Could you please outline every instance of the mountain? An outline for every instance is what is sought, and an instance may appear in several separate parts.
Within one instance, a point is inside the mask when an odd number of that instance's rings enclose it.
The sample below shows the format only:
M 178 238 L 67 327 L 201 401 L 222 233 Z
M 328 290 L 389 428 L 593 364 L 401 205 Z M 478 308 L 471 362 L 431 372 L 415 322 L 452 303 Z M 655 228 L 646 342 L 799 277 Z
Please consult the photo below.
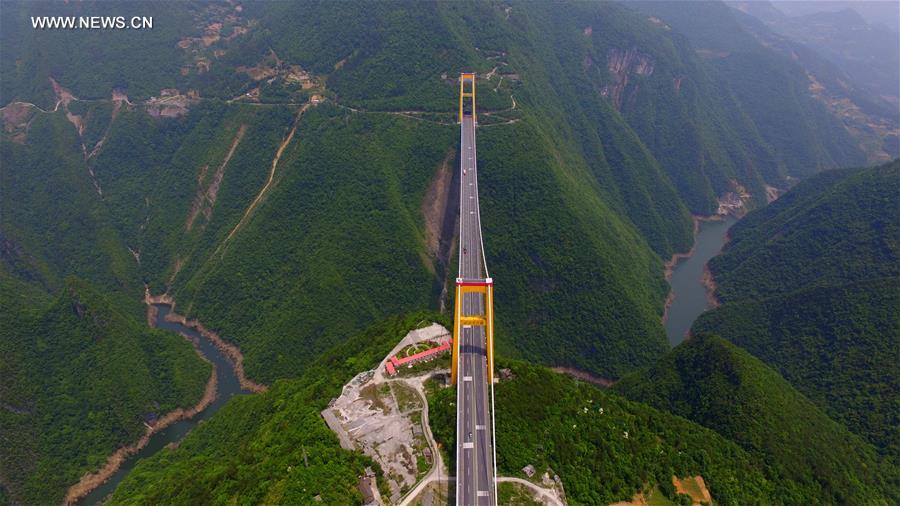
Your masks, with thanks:
M 732 4 L 737 8 L 759 19 L 775 32 L 808 46 L 833 63 L 875 94 L 893 98 L 893 103 L 897 104 L 900 81 L 896 71 L 900 66 L 900 56 L 896 49 L 900 41 L 900 33 L 878 22 L 867 21 L 852 5 L 839 10 L 823 9 L 801 15 L 794 16 L 782 14 L 778 6 L 768 2 L 740 2 Z
M 649 369 L 623 378 L 614 388 L 627 397 L 673 413 L 710 428 L 741 446 L 767 463 L 768 477 L 776 482 L 776 498 L 783 504 L 827 503 L 832 504 L 890 504 L 897 500 L 898 469 L 893 462 L 879 459 L 874 448 L 829 418 L 777 373 L 746 352 L 717 336 L 702 334 L 687 340 Z
M 366 467 L 376 465 L 361 453 L 342 449 L 336 436 L 328 427 L 319 412 L 328 405 L 328 400 L 340 395 L 342 385 L 360 372 L 374 367 L 406 333 L 425 320 L 444 319 L 437 314 L 415 313 L 380 321 L 321 355 L 300 378 L 279 381 L 266 393 L 234 398 L 208 421 L 192 430 L 176 448 L 168 448 L 140 462 L 117 488 L 108 504 L 203 504 L 238 500 L 282 504 L 363 504 L 363 498 L 356 486 Z
M 840 119 L 865 152 L 870 163 L 883 163 L 900 156 L 900 145 L 897 130 L 900 125 L 898 92 L 900 69 L 900 54 L 895 50 L 900 42 L 900 35 L 876 24 L 867 24 L 852 7 L 840 12 L 831 13 L 827 7 L 817 14 L 797 17 L 786 16 L 770 2 L 730 2 L 735 18 L 741 26 L 763 44 L 791 59 L 804 69 L 809 79 L 809 92 L 821 103 Z M 831 8 L 840 2 L 831 2 Z M 860 7 L 869 3 L 856 4 Z
M 113 451 L 136 440 L 145 433 L 145 421 L 180 407 L 187 408 L 199 400 L 210 374 L 210 366 L 200 360 L 186 340 L 174 334 L 146 328 L 145 322 L 130 317 L 129 310 L 95 287 L 75 278 L 67 278 L 59 295 L 53 297 L 0 271 L 0 336 L 0 374 L 5 379 L 0 386 L 0 470 L 3 488 L 12 501 L 27 504 L 60 503 L 67 487 L 84 475 L 102 465 Z
M 716 280 L 716 296 L 723 302 L 764 298 L 786 294 L 809 286 L 830 286 L 900 275 L 900 202 L 897 198 L 897 189 L 900 182 L 900 160 L 877 167 L 829 171 L 798 185 L 773 204 L 747 216 L 729 231 L 730 238 L 721 255 L 711 260 L 709 267 Z
M 870 24 L 884 26 L 896 32 L 900 32 L 900 6 L 890 2 L 842 0 L 812 1 L 799 3 L 781 0 L 770 2 L 775 8 L 789 16 L 798 17 L 819 13 L 823 13 L 847 10 L 849 9 L 861 16 Z
M 361 504 L 362 498 L 356 489 L 357 478 L 371 462 L 361 455 L 341 449 L 337 438 L 327 427 L 319 412 L 355 374 L 375 365 L 405 331 L 434 316 L 420 313 L 381 321 L 322 355 L 300 378 L 279 381 L 267 393 L 235 399 L 207 423 L 192 431 L 177 448 L 167 449 L 141 462 L 117 489 L 110 504 L 207 502 L 226 501 L 239 497 L 253 501 L 310 502 L 318 494 L 324 503 Z M 694 476 L 702 473 L 717 500 L 747 502 L 770 496 L 771 487 L 760 472 L 762 464 L 753 460 L 744 450 L 713 432 L 681 418 L 606 393 L 542 367 L 515 361 L 503 361 L 501 367 L 510 369 L 512 376 L 497 385 L 498 465 L 506 475 L 520 476 L 522 467 L 530 463 L 541 469 L 548 463 L 564 482 L 568 499 L 573 503 L 602 504 L 630 497 L 647 485 L 656 486 L 675 498 L 672 476 Z M 435 436 L 444 448 L 453 448 L 455 390 L 438 388 L 436 382 L 429 382 L 433 394 L 429 400 L 429 419 Z
M 874 168 L 829 171 L 802 183 L 767 208 L 751 213 L 730 230 L 731 238 L 723 253 L 708 264 L 717 284 L 716 294 L 725 304 L 699 317 L 691 332 L 715 332 L 741 346 L 779 371 L 792 384 L 831 416 L 889 454 L 897 455 L 900 442 L 896 409 L 898 381 L 893 371 L 899 359 L 900 327 L 896 309 L 900 296 L 898 199 L 896 190 L 900 184 L 900 161 Z
M 895 277 L 831 287 L 818 287 L 802 289 L 788 295 L 756 300 L 728 303 L 700 317 L 693 326 L 692 333 L 717 332 L 772 366 L 831 417 L 885 451 L 897 455 L 900 448 L 900 433 L 896 408 L 900 383 L 893 371 L 900 356 L 897 351 L 900 327 L 896 309 L 900 303 L 900 279 Z
M 507 356 L 578 368 L 614 379 L 654 361 L 668 350 L 660 319 L 667 291 L 662 260 L 691 247 L 691 214 L 712 214 L 737 195 L 746 209 L 761 206 L 770 186 L 779 187 L 824 168 L 859 163 L 863 154 L 829 112 L 807 95 L 795 68 L 757 42 L 747 57 L 710 59 L 698 44 L 660 20 L 614 3 L 379 3 L 362 10 L 351 2 L 231 3 L 88 2 L 55 3 L 5 2 L 0 20 L 0 165 L 0 272 L 50 301 L 62 297 L 73 274 L 109 300 L 131 321 L 142 321 L 144 292 L 173 296 L 182 312 L 242 347 L 249 377 L 267 383 L 304 375 L 326 351 L 391 315 L 448 307 L 455 253 L 458 71 L 478 72 L 482 211 L 488 261 L 497 284 L 497 347 Z M 153 16 L 154 30 L 41 30 L 31 28 L 31 16 L 132 15 Z M 146 367 L 157 358 L 137 353 L 135 367 Z M 717 33 L 724 41 L 742 31 Z M 28 389 L 38 380 L 22 377 Z
M 734 8 L 720 2 L 647 2 L 626 2 L 684 34 L 724 80 L 723 93 L 734 94 L 737 100 L 745 103 L 745 113 L 753 118 L 762 136 L 773 146 L 786 167 L 788 176 L 801 177 L 811 174 L 810 168 L 860 165 L 858 151 L 863 150 L 869 163 L 883 163 L 897 157 L 897 102 L 869 89 L 868 80 L 854 70 L 836 65 L 812 46 L 783 34 L 767 24 L 771 11 L 778 17 L 779 12 L 764 2 L 729 2 Z M 803 158 L 794 158 L 783 150 L 796 150 L 798 141 L 804 148 Z M 885 72 L 896 72 L 896 65 L 889 59 L 878 63 Z M 838 144 L 820 138 L 825 133 L 825 138 L 840 139 Z M 782 101 L 781 96 L 790 96 L 792 100 Z M 815 128 L 808 122 L 815 117 Z M 751 68 L 755 73 L 746 74 Z M 821 129 L 827 125 L 827 133 Z
M 11 203 L 33 197 L 42 180 L 28 177 L 58 165 L 38 153 L 59 153 L 87 202 L 60 201 L 58 212 L 17 229 L 6 219 L 3 232 L 39 261 L 57 254 L 80 262 L 94 253 L 78 251 L 87 241 L 51 251 L 32 235 L 53 229 L 57 214 L 96 206 L 92 218 L 108 237 L 118 275 L 86 273 L 104 262 L 54 267 L 54 277 L 72 272 L 137 293 L 146 281 L 154 294 L 167 290 L 187 313 L 235 340 L 246 352 L 248 374 L 264 381 L 295 374 L 345 334 L 401 310 L 441 306 L 449 272 L 453 227 L 454 205 L 423 211 L 431 194 L 448 200 L 455 160 L 455 72 L 465 67 L 480 71 L 484 223 L 492 270 L 506 287 L 498 292 L 498 345 L 507 353 L 617 376 L 664 353 L 665 341 L 659 318 L 666 289 L 660 259 L 690 247 L 690 212 L 712 214 L 724 194 L 747 191 L 759 201 L 766 187 L 847 158 L 812 146 L 842 147 L 846 133 L 819 126 L 812 137 L 777 145 L 747 111 L 773 98 L 718 96 L 729 82 L 680 35 L 617 4 L 572 4 L 563 9 L 533 3 L 477 4 L 469 10 L 454 4 L 384 4 L 362 15 L 350 4 L 254 4 L 237 9 L 220 5 L 177 4 L 173 11 L 147 6 L 166 29 L 138 34 L 143 44 L 127 54 L 103 51 L 118 74 L 81 75 L 78 58 L 51 60 L 46 67 L 26 65 L 6 75 L 5 100 L 34 101 L 47 108 L 61 101 L 52 115 L 21 104 L 7 105 L 6 160 L 41 168 L 14 176 L 23 180 Z M 37 37 L 30 32 L 4 50 L 37 65 L 36 54 L 57 53 L 64 41 L 74 54 L 88 54 L 100 43 L 95 34 Z M 787 117 L 829 123 L 827 117 L 801 97 L 785 94 Z M 10 3 L 6 24 L 48 8 Z M 99 4 L 58 5 L 59 13 L 91 14 Z M 300 107 L 314 93 L 326 102 L 316 108 Z M 36 130 L 47 121 L 64 132 Z M 178 55 L 144 50 L 159 45 Z M 814 131 L 799 125 L 791 133 Z

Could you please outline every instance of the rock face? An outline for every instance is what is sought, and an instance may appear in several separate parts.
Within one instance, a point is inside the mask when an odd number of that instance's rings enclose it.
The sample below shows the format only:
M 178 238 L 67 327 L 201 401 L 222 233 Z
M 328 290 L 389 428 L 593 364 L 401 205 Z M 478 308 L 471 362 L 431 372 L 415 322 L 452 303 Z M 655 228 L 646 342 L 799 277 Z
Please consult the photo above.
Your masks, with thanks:
M 635 47 L 626 50 L 616 49 L 610 49 L 607 54 L 607 67 L 611 81 L 601 89 L 601 95 L 610 99 L 616 109 L 620 111 L 625 98 L 630 76 L 652 76 L 654 69 L 654 60 L 641 52 Z M 627 99 L 631 99 L 638 93 L 639 85 L 635 84 L 629 92 Z

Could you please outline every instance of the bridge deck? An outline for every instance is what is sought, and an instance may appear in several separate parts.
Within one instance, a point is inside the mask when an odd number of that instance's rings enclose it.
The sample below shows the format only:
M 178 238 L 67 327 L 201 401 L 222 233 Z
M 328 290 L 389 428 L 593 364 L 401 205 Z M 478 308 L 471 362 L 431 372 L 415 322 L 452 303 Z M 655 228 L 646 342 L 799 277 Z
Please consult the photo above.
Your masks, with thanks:
M 488 381 L 485 326 L 467 326 L 463 325 L 460 335 L 459 371 L 457 381 L 457 505 L 496 505 L 494 482 L 493 424 L 491 399 L 492 389 Z M 477 162 L 475 142 L 475 124 L 472 115 L 464 115 L 461 126 L 460 256 L 459 265 L 459 275 L 466 283 L 487 282 L 488 273 L 485 263 L 481 234 L 477 176 Z M 480 293 L 468 293 L 463 296 L 463 315 L 484 315 L 484 295 Z

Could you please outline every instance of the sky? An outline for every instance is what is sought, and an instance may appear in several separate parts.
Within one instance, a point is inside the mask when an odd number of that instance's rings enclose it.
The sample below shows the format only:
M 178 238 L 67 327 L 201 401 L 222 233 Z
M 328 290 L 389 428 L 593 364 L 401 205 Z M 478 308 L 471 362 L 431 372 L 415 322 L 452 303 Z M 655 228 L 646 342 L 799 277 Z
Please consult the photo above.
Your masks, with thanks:
M 772 2 L 778 9 L 790 16 L 797 16 L 826 11 L 837 11 L 850 8 L 857 12 L 870 24 L 882 24 L 896 31 L 900 31 L 900 0 L 777 0 Z

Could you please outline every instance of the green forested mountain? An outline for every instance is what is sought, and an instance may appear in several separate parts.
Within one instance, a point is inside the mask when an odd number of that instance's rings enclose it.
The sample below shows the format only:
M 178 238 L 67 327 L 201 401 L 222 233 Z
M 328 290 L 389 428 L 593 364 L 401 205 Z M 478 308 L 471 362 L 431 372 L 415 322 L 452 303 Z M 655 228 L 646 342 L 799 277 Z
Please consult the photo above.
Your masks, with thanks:
M 775 486 L 764 477 L 764 465 L 734 443 L 695 423 L 639 403 L 630 401 L 542 367 L 516 361 L 504 361 L 498 366 L 511 369 L 511 377 L 496 384 L 497 471 L 503 476 L 522 476 L 522 468 L 530 464 L 540 471 L 550 467 L 563 481 L 569 503 L 605 505 L 621 500 L 628 500 L 639 491 L 657 486 L 670 498 L 676 499 L 671 478 L 702 475 L 718 504 L 765 504 L 775 501 Z M 448 448 L 453 448 L 455 439 L 455 390 L 448 389 L 435 391 L 429 398 L 430 419 L 435 438 Z
M 80 251 L 78 242 L 58 251 L 77 265 L 53 267 L 51 274 L 72 272 L 135 292 L 148 282 L 153 293 L 169 290 L 182 309 L 232 338 L 247 352 L 248 372 L 263 381 L 293 375 L 341 336 L 379 318 L 404 309 L 438 307 L 450 251 L 429 247 L 431 216 L 422 216 L 422 203 L 433 181 L 446 193 L 453 183 L 434 178 L 448 155 L 454 167 L 456 75 L 463 68 L 479 71 L 484 217 L 490 264 L 505 288 L 498 292 L 499 344 L 507 353 L 617 376 L 664 353 L 665 343 L 659 320 L 665 291 L 660 258 L 690 247 L 690 212 L 711 213 L 718 196 L 741 185 L 761 200 L 764 183 L 780 185 L 794 170 L 773 158 L 773 144 L 758 133 L 767 127 L 745 113 L 756 102 L 718 93 L 729 85 L 719 68 L 700 58 L 689 40 L 643 15 L 617 4 L 459 3 L 378 4 L 363 12 L 349 4 L 306 2 L 246 5 L 240 11 L 223 4 L 175 4 L 172 10 L 147 7 L 164 29 L 139 34 L 143 45 L 123 54 L 101 50 L 116 74 L 79 75 L 78 57 L 33 61 L 42 53 L 88 54 L 102 41 L 94 33 L 37 37 L 30 31 L 3 51 L 25 62 L 4 75 L 3 101 L 33 101 L 49 108 L 66 88 L 78 99 L 51 115 L 30 110 L 35 122 L 9 125 L 3 160 L 36 169 L 18 174 L 16 199 L 32 199 L 42 181 L 27 179 L 52 166 L 43 146 L 51 143 L 87 191 L 99 232 L 108 235 L 114 275 L 100 262 L 79 262 L 96 251 Z M 35 239 L 54 225 L 40 222 L 16 229 L 15 220 L 4 220 L 5 235 L 25 247 L 39 265 L 56 255 Z M 26 15 L 47 14 L 47 8 L 10 3 L 3 34 L 19 34 Z M 299 105 L 314 91 L 332 103 L 305 111 L 293 124 Z M 783 96 L 798 117 L 817 108 L 793 95 Z M 808 143 L 798 140 L 778 151 L 805 160 Z M 59 8 L 86 15 L 99 6 L 86 3 Z M 54 135 L 34 129 L 45 121 L 69 131 Z M 843 133 L 828 130 L 826 145 L 842 145 Z M 844 161 L 817 155 L 813 167 Z M 111 108 L 107 98 L 115 89 L 119 98 Z M 73 203 L 63 199 L 57 215 Z M 143 104 L 148 96 L 168 96 Z
M 303 503 L 320 494 L 324 502 L 347 504 L 362 503 L 354 484 L 369 460 L 341 449 L 335 435 L 327 428 L 319 413 L 357 371 L 373 366 L 404 333 L 430 315 L 417 314 L 385 320 L 326 353 L 298 379 L 278 381 L 268 393 L 235 399 L 209 422 L 194 430 L 177 449 L 167 449 L 139 464 L 116 491 L 112 504 L 153 504 L 222 502 L 235 498 L 257 501 Z M 574 504 L 604 504 L 629 497 L 648 486 L 658 486 L 674 499 L 671 477 L 703 475 L 714 497 L 724 503 L 770 503 L 776 488 L 764 477 L 765 465 L 734 443 L 694 423 L 618 397 L 540 367 L 514 361 L 501 364 L 511 369 L 513 377 L 497 385 L 498 464 L 503 474 L 518 475 L 525 464 L 550 465 L 564 481 L 568 500 Z M 431 425 L 443 447 L 454 447 L 454 389 L 436 389 L 429 403 Z
M 873 447 L 827 416 L 774 371 L 758 360 L 720 337 L 705 334 L 695 336 L 680 345 L 651 368 L 625 377 L 613 388 L 627 397 L 679 415 L 712 429 L 746 449 L 750 454 L 767 463 L 766 478 L 775 482 L 775 501 L 784 504 L 891 504 L 897 502 L 900 473 L 894 462 L 879 457 Z
M 900 303 L 900 210 L 897 197 L 900 186 L 900 161 L 876 168 L 829 171 L 802 183 L 767 208 L 751 213 L 730 231 L 732 237 L 723 254 L 709 262 L 717 284 L 716 294 L 726 304 L 698 318 L 692 332 L 716 332 L 771 365 L 832 417 L 894 456 L 900 446 L 897 409 L 898 381 L 895 372 L 900 355 L 900 323 L 897 308 Z
M 354 375 L 375 366 L 406 333 L 424 321 L 443 320 L 442 316 L 426 313 L 415 313 L 382 320 L 320 355 L 300 379 L 280 380 L 266 393 L 235 398 L 210 420 L 194 429 L 176 449 L 166 449 L 140 462 L 116 490 L 110 504 L 205 504 L 226 503 L 237 500 L 253 503 L 290 504 L 316 504 L 312 498 L 319 495 L 323 504 L 362 504 L 363 498 L 356 486 L 365 466 L 378 466 L 363 454 L 342 449 L 336 435 L 327 427 L 320 413 Z
M 731 238 L 722 254 L 711 261 L 709 266 L 716 279 L 716 294 L 723 302 L 762 298 L 786 294 L 808 286 L 833 286 L 870 279 L 900 276 L 900 201 L 897 197 L 900 184 L 900 160 L 879 167 L 830 171 L 802 183 L 768 207 L 746 217 L 730 230 Z
M 11 499 L 26 504 L 59 504 L 66 489 L 82 475 L 95 470 L 119 447 L 136 441 L 145 431 L 144 415 L 161 415 L 179 407 L 189 407 L 199 400 L 210 373 L 210 367 L 199 359 L 188 342 L 178 335 L 147 328 L 144 321 L 131 318 L 133 307 L 122 304 L 83 281 L 73 278 L 66 279 L 58 296 L 53 297 L 0 271 L 0 377 L 0 434 L 0 476 Z
M 900 279 L 894 277 L 832 287 L 817 287 L 800 290 L 785 296 L 726 304 L 700 317 L 691 332 L 718 332 L 772 366 L 830 416 L 876 445 L 896 455 L 900 452 L 900 416 L 897 409 L 900 381 L 894 371 L 900 358 L 898 343 L 900 339 Z
M 759 155 L 751 163 L 767 182 L 786 177 L 806 177 L 825 168 L 854 166 L 865 162 L 859 141 L 853 138 L 836 115 L 829 112 L 823 103 L 815 99 L 811 91 L 815 84 L 807 70 L 790 53 L 786 54 L 774 47 L 772 43 L 740 23 L 739 14 L 720 1 L 671 2 L 638 0 L 627 4 L 661 20 L 689 39 L 696 53 L 706 61 L 708 70 L 716 77 L 717 93 L 734 101 L 736 112 L 729 119 L 733 124 L 739 118 L 747 118 L 755 128 L 740 131 L 740 144 L 753 146 L 746 141 L 759 137 L 768 149 L 768 160 Z
M 249 377 L 266 383 L 303 374 L 327 349 L 389 315 L 447 305 L 443 292 L 453 274 L 458 127 L 455 123 L 458 72 L 478 71 L 480 181 L 486 252 L 497 286 L 498 348 L 508 356 L 580 368 L 612 378 L 661 357 L 667 348 L 660 317 L 666 292 L 662 260 L 691 246 L 691 213 L 712 214 L 722 194 L 748 189 L 751 207 L 763 202 L 766 185 L 783 186 L 788 178 L 857 160 L 849 138 L 801 89 L 795 69 L 757 44 L 750 67 L 741 58 L 708 60 L 696 42 L 643 13 L 615 3 L 465 2 L 381 2 L 361 9 L 350 2 L 197 2 L 63 3 L 4 2 L 0 25 L 0 186 L 0 272 L 50 301 L 62 297 L 70 274 L 113 299 L 125 318 L 142 319 L 138 303 L 145 290 L 172 295 L 182 312 L 240 345 Z M 153 31 L 34 30 L 31 15 L 135 15 L 154 16 Z M 776 130 L 788 118 L 789 131 Z

